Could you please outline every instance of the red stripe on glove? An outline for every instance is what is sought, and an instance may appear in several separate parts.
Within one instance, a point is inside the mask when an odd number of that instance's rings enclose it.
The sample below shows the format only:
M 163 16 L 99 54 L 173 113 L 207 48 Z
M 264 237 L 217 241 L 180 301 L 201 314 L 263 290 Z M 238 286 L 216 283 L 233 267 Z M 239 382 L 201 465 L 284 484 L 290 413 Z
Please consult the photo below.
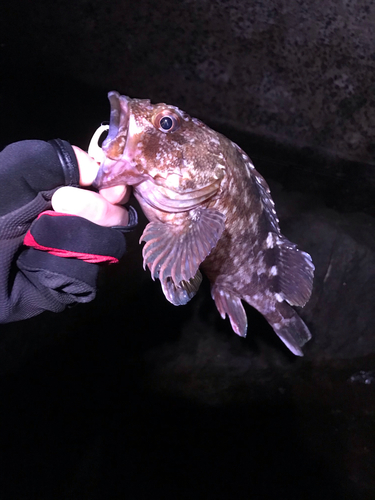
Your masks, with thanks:
M 101 255 L 77 252 L 61 249 L 49 247 L 44 246 L 39 244 L 34 238 L 30 230 L 26 234 L 23 242 L 25 246 L 33 247 L 38 250 L 45 251 L 51 254 L 59 257 L 70 258 L 74 258 L 78 259 L 83 260 L 89 263 L 101 263 L 106 262 L 110 264 L 118 263 L 120 261 L 118 259 L 112 256 Z M 70 214 L 60 213 L 52 211 L 45 211 L 38 215 L 37 220 L 43 215 L 56 216 L 68 216 L 66 215 L 74 216 L 74 214 Z

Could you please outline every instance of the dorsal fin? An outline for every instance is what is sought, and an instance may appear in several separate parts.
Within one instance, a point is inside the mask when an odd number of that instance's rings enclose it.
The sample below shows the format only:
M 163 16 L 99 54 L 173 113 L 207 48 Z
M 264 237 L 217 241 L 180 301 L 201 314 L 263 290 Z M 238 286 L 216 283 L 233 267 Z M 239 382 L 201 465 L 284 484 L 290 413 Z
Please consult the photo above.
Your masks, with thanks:
M 280 235 L 279 220 L 276 213 L 275 208 L 275 204 L 271 196 L 270 188 L 265 180 L 254 168 L 252 171 L 256 186 L 258 190 L 261 201 L 263 206 L 264 212 L 271 226 L 271 230 Z
M 261 201 L 263 206 L 264 212 L 267 218 L 270 225 L 269 230 L 281 235 L 279 224 L 279 220 L 276 213 L 275 208 L 275 204 L 272 198 L 271 194 L 270 189 L 267 183 L 260 173 L 256 170 L 251 160 L 247 154 L 236 144 L 232 143 L 235 147 L 242 158 L 242 161 L 245 162 L 245 167 L 247 170 L 249 177 L 254 181 L 254 185 L 258 192 Z
M 277 240 L 276 244 L 278 251 L 278 264 L 277 264 L 281 297 L 291 305 L 303 307 L 309 299 L 312 292 L 314 272 L 315 268 L 312 262 L 311 256 L 307 253 L 298 249 L 299 248 L 284 237 Z
M 265 180 L 254 167 L 249 157 L 239 148 L 238 148 L 249 170 L 249 175 L 253 179 L 261 200 L 263 207 L 263 212 L 266 217 L 269 224 L 269 232 L 265 243 L 267 249 L 273 248 L 277 251 L 275 264 L 277 269 L 280 296 L 291 305 L 298 306 L 304 306 L 309 299 L 312 291 L 314 271 L 315 269 L 310 255 L 298 249 L 296 244 L 291 242 L 280 233 L 279 220 L 276 214 L 275 205 L 271 196 L 270 188 Z

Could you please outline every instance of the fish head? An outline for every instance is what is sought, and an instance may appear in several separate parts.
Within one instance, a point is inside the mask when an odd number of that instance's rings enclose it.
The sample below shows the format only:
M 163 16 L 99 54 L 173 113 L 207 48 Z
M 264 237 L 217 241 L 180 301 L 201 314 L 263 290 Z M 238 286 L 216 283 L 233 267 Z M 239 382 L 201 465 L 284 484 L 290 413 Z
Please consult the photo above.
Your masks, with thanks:
M 99 189 L 120 184 L 132 185 L 143 201 L 161 210 L 174 211 L 184 211 L 197 205 L 217 192 L 224 176 L 225 164 L 221 143 L 222 136 L 201 122 L 174 106 L 163 104 L 152 104 L 149 100 L 128 98 L 114 91 L 108 94 L 111 107 L 109 133 L 102 146 L 105 157 L 101 164 L 95 184 Z

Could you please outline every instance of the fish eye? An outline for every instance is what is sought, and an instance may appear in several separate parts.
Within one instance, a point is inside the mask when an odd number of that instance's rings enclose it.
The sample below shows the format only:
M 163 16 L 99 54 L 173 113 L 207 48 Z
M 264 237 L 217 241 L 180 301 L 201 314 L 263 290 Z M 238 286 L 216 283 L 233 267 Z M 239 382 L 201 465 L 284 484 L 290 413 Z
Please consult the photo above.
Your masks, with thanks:
M 173 122 L 172 118 L 168 116 L 164 116 L 160 121 L 160 127 L 164 130 L 170 130 L 173 126 Z
M 165 113 L 167 112 L 163 111 L 165 112 L 158 113 L 153 120 L 154 126 L 163 132 L 173 132 L 180 127 L 180 117 L 176 114 L 172 112 Z

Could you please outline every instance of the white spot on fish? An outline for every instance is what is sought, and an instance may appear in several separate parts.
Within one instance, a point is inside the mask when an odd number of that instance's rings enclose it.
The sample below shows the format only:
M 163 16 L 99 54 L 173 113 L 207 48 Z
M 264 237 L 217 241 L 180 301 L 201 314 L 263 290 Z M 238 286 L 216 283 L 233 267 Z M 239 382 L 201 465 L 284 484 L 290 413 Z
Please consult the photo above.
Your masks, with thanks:
M 274 295 L 277 301 L 279 302 L 283 302 L 284 300 L 284 298 L 280 295 L 282 294 L 277 293 Z
M 249 219 L 249 222 L 251 226 L 254 226 L 256 224 L 256 220 L 257 218 L 256 214 L 252 214 Z
M 175 173 L 172 173 L 168 175 L 166 181 L 166 185 L 171 188 L 178 188 L 180 184 L 180 177 L 179 175 Z
M 142 125 L 142 121 L 141 120 L 137 120 L 133 114 L 131 114 L 129 120 L 128 137 L 132 137 L 135 135 L 143 133 L 144 129 Z
M 252 167 L 250 163 L 246 163 L 245 165 L 246 167 L 246 171 L 249 177 L 253 176 L 252 175 L 251 168 Z
M 272 248 L 274 244 L 274 242 L 273 233 L 269 232 L 266 240 L 266 247 L 268 248 Z
M 278 266 L 272 266 L 270 270 L 270 275 L 272 276 L 276 276 L 278 274 L 277 267 Z
M 217 138 L 213 136 L 210 140 L 211 143 L 216 145 L 220 145 L 220 141 Z
M 263 275 L 261 274 L 266 274 L 268 271 L 268 269 L 264 263 L 263 260 L 261 260 L 258 265 L 257 271 L 256 271 L 258 276 Z

